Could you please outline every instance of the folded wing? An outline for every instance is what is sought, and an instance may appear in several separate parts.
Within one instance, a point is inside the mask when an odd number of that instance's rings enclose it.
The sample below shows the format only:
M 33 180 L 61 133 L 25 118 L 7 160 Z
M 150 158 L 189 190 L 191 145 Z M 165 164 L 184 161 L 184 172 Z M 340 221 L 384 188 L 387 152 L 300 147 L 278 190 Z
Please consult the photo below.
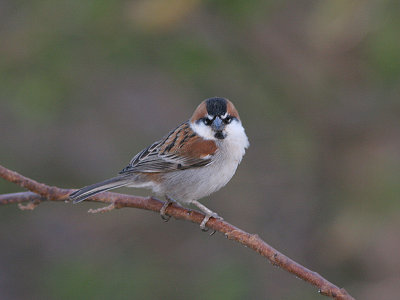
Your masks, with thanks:
M 165 137 L 161 140 L 154 143 L 136 155 L 131 161 L 128 166 L 119 173 L 122 174 L 140 172 L 152 173 L 161 172 L 167 172 L 205 166 L 212 162 L 212 157 L 217 151 L 217 147 L 214 141 L 210 140 L 205 140 L 193 132 L 188 122 L 185 122 L 172 131 Z

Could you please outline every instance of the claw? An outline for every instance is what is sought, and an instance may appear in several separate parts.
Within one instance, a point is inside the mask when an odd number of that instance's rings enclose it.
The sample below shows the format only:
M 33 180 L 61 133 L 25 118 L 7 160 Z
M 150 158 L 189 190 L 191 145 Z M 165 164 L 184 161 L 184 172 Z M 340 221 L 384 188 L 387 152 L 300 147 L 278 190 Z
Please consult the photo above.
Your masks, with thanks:
M 161 217 L 164 222 L 168 222 L 169 221 L 171 217 L 164 214 L 165 215 L 161 214 L 160 215 Z
M 208 228 L 206 228 L 206 224 L 209 220 L 212 217 L 216 219 L 223 220 L 218 214 L 212 211 L 196 200 L 194 201 L 193 201 L 190 203 L 196 206 L 199 210 L 205 214 L 205 216 L 200 225 L 200 229 L 203 231 L 208 231 Z M 215 232 L 215 230 L 212 231 L 210 235 L 213 235 Z
M 171 205 L 172 202 L 171 202 L 167 200 L 168 201 L 165 201 L 161 209 L 160 210 L 160 215 L 164 222 L 168 222 L 169 221 L 171 217 L 166 215 L 166 209 L 167 209 L 169 205 Z
M 206 215 L 200 224 L 200 228 L 203 232 L 207 232 L 209 229 L 210 228 L 206 227 L 206 224 L 209 220 L 212 217 L 216 219 L 223 220 L 223 218 L 222 218 L 215 213 L 212 215 Z M 211 237 L 214 233 L 215 235 L 216 230 L 213 230 L 210 234 Z
M 202 221 L 200 225 L 200 229 L 204 232 L 207 232 L 209 229 L 210 228 L 206 227 L 206 223 L 208 222 L 211 216 L 210 215 L 206 215 Z

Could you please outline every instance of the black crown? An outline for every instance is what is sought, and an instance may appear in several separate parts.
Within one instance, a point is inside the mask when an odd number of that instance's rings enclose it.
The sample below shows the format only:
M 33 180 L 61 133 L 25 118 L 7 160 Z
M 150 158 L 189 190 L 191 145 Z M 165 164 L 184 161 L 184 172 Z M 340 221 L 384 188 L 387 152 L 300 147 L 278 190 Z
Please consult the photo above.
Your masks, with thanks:
M 206 100 L 206 108 L 209 115 L 214 116 L 218 116 L 223 115 L 226 113 L 227 109 L 227 101 L 225 98 L 219 97 L 214 97 Z

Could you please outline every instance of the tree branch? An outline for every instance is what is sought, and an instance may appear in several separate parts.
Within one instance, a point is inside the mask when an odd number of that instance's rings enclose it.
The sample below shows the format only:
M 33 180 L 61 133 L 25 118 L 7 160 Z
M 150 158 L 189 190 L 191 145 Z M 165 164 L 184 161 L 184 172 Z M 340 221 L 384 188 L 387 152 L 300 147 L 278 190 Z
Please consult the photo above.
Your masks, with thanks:
M 320 294 L 339 300 L 349 300 L 354 298 L 348 294 L 345 289 L 341 289 L 327 280 L 317 273 L 306 268 L 284 255 L 266 243 L 256 234 L 250 234 L 222 220 L 211 218 L 206 225 L 211 229 L 223 233 L 227 238 L 235 241 L 252 249 L 268 259 L 272 264 L 279 267 L 316 286 Z M 43 184 L 23 176 L 0 165 L 0 176 L 6 180 L 14 183 L 31 191 L 32 192 L 24 192 L 0 195 L 0 205 L 28 202 L 32 205 L 21 207 L 27 209 L 32 209 L 45 200 L 54 201 L 68 201 L 68 195 L 75 190 L 69 189 L 63 189 L 56 187 Z M 151 197 L 147 198 L 116 193 L 105 192 L 89 198 L 88 201 L 101 202 L 109 204 L 106 208 L 92 211 L 93 212 L 100 212 L 108 211 L 115 208 L 130 207 L 159 212 L 163 204 L 162 202 Z M 201 213 L 189 210 L 174 204 L 166 208 L 166 214 L 178 219 L 186 220 L 195 223 L 200 224 L 204 217 Z

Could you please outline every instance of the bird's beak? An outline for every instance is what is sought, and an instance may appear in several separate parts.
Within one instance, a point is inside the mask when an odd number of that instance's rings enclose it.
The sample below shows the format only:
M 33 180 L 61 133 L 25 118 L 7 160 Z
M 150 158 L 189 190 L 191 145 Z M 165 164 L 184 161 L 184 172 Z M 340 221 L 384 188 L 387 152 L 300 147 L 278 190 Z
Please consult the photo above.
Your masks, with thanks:
M 220 131 L 222 131 L 224 129 L 224 125 L 225 125 L 221 119 L 221 118 L 217 116 L 214 120 L 212 124 L 212 129 L 217 132 Z
M 214 120 L 211 126 L 213 130 L 214 131 L 216 132 L 215 135 L 218 139 L 223 139 L 225 138 L 225 134 L 222 132 L 225 127 L 225 125 L 221 118 L 217 116 Z

